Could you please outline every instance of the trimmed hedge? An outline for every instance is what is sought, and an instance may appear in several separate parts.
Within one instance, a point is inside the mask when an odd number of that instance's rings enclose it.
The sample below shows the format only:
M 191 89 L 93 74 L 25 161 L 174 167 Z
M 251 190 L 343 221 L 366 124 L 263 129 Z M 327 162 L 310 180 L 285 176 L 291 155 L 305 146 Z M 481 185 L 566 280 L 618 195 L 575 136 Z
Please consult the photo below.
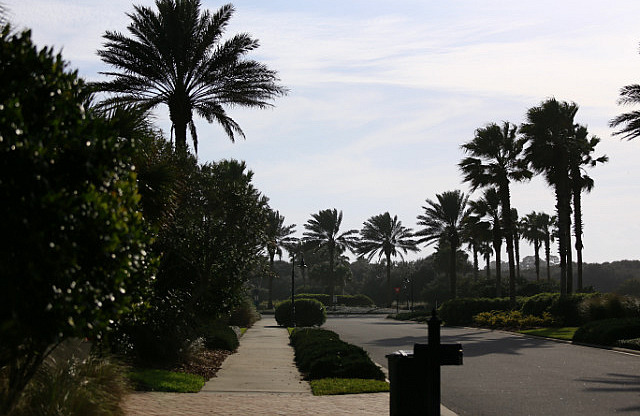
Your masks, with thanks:
M 548 326 L 553 326 L 554 322 L 553 318 L 549 313 L 545 312 L 543 313 L 543 317 L 539 317 L 532 315 L 525 315 L 518 311 L 493 311 L 489 312 L 482 312 L 474 317 L 474 324 L 481 327 L 496 328 L 511 328 L 524 329 Z
M 439 307 L 438 311 L 439 317 L 443 320 L 446 325 L 472 325 L 474 316 L 482 312 L 497 311 L 507 311 L 511 309 L 509 298 L 457 298 L 445 302 Z
M 202 329 L 205 347 L 209 349 L 221 349 L 229 351 L 235 351 L 239 345 L 238 337 L 235 331 L 227 325 L 218 322 L 205 325 Z
M 312 380 L 326 378 L 351 378 L 385 380 L 385 376 L 378 366 L 373 363 L 366 351 L 359 347 L 342 341 L 335 332 L 317 328 L 301 328 L 293 331 L 290 338 L 293 347 L 295 351 L 295 361 L 301 372 L 305 373 L 307 379 Z
M 295 299 L 295 326 L 299 327 L 320 326 L 326 321 L 326 312 L 322 303 L 314 299 Z M 276 305 L 275 314 L 275 318 L 279 326 L 289 327 L 294 326 L 294 323 L 291 316 L 291 301 L 287 300 Z
M 367 296 L 362 294 L 358 294 L 356 295 L 337 295 L 337 301 L 336 305 L 340 305 L 352 307 L 372 307 L 376 305 L 373 300 Z M 302 294 L 298 294 L 294 297 L 297 299 L 301 298 L 310 299 L 314 299 L 320 301 L 325 307 L 331 305 L 331 297 L 327 294 L 310 294 L 304 293 Z
M 574 335 L 573 341 L 578 342 L 608 346 L 615 346 L 620 340 L 628 340 L 636 338 L 640 338 L 640 318 L 625 318 L 621 319 L 608 319 L 590 322 L 579 328 Z

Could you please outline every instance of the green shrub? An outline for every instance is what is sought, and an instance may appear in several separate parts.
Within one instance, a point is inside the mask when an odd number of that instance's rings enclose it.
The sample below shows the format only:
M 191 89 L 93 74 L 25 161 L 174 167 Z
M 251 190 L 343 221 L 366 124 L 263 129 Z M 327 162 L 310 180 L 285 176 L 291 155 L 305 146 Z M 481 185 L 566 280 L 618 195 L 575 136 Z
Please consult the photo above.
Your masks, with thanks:
M 632 298 L 627 297 L 616 294 L 609 294 L 599 295 L 599 294 L 583 300 L 581 307 L 581 312 L 586 321 L 591 321 L 614 318 L 635 317 L 639 317 L 637 300 Z
M 233 351 L 237 349 L 239 345 L 237 334 L 232 328 L 227 325 L 220 322 L 214 322 L 203 326 L 203 335 L 205 347 L 209 349 L 221 349 L 229 351 Z
M 384 374 L 371 360 L 367 353 L 360 347 L 346 343 L 334 332 L 316 328 L 304 328 L 294 330 L 291 335 L 291 343 L 295 351 L 295 359 L 299 369 L 306 374 L 308 379 L 312 380 L 331 377 L 342 378 L 358 378 L 384 380 Z
M 541 293 L 524 299 L 521 309 L 521 312 L 526 315 L 530 315 L 537 316 L 541 317 L 544 312 L 549 312 L 551 305 L 560 298 L 560 293 Z
M 629 339 L 640 338 L 640 318 L 623 318 L 621 319 L 608 319 L 590 322 L 584 325 L 577 330 L 574 336 L 573 340 L 577 342 L 609 346 L 614 346 L 619 341 Z
M 228 324 L 232 326 L 236 326 L 246 328 L 250 327 L 256 322 L 260 319 L 260 315 L 257 311 L 255 306 L 251 299 L 245 297 L 240 305 L 233 309 L 230 315 L 228 320 Z
M 131 389 L 130 384 L 126 376 L 126 368 L 111 360 L 98 358 L 91 356 L 83 361 L 73 356 L 66 360 L 48 360 L 44 362 L 25 389 L 15 408 L 9 415 L 14 416 L 49 415 L 89 416 L 100 416 L 123 415 L 120 404 L 125 395 L 129 393 Z
M 431 312 L 424 310 L 418 310 L 420 311 L 406 312 L 401 312 L 397 314 L 389 315 L 389 317 L 394 319 L 403 321 L 406 320 L 413 320 L 421 322 L 426 322 L 431 316 Z
M 540 327 L 553 325 L 553 317 L 547 312 L 543 313 L 543 317 L 539 317 L 531 315 L 524 315 L 519 311 L 492 311 L 490 312 L 483 312 L 475 316 L 474 317 L 474 323 L 479 326 L 491 328 L 501 328 L 520 329 Z
M 457 298 L 445 302 L 439 307 L 438 312 L 441 319 L 448 325 L 468 325 L 473 323 L 473 317 L 481 312 L 500 311 L 506 311 L 511 309 L 509 298 Z
M 295 299 L 295 327 L 321 326 L 326 320 L 326 312 L 322 303 L 314 299 Z M 285 327 L 294 326 L 291 315 L 291 301 L 287 300 L 276 305 L 275 314 L 275 318 L 278 324 Z
M 559 326 L 577 326 L 586 322 L 581 312 L 581 305 L 584 300 L 593 296 L 593 294 L 577 293 L 563 297 L 559 297 L 554 300 L 550 306 L 548 312 L 552 314 Z

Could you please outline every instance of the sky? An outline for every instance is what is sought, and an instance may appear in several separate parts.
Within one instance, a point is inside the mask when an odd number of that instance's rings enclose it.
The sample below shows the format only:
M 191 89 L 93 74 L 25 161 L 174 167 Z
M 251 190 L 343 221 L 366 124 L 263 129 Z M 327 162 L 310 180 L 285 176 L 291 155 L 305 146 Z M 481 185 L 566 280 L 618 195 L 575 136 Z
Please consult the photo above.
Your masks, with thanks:
M 360 229 L 368 218 L 386 212 L 397 216 L 404 226 L 418 230 L 416 217 L 423 213 L 426 201 L 443 192 L 456 189 L 469 192 L 457 165 L 464 156 L 460 146 L 473 139 L 475 130 L 488 124 L 508 121 L 520 126 L 528 109 L 551 97 L 580 105 L 575 121 L 588 127 L 590 133 L 602 139 L 595 154 L 608 156 L 610 161 L 587 172 L 596 181 L 594 190 L 583 196 L 584 232 L 584 260 L 588 263 L 640 259 L 640 222 L 637 217 L 640 200 L 640 139 L 622 142 L 607 125 L 614 116 L 634 108 L 618 106 L 617 99 L 621 86 L 640 82 L 640 4 L 637 0 L 579 1 L 520 1 L 334 0 L 312 1 L 286 0 L 234 0 L 236 11 L 225 34 L 248 33 L 260 41 L 260 47 L 249 56 L 277 70 L 282 84 L 290 90 L 288 95 L 274 101 L 274 107 L 266 110 L 235 108 L 228 110 L 247 136 L 231 144 L 221 127 L 196 118 L 200 163 L 232 158 L 245 161 L 254 174 L 254 185 L 270 199 L 270 206 L 285 216 L 285 224 L 297 224 L 297 235 L 302 237 L 303 226 L 314 212 L 333 207 L 344 212 L 342 229 Z M 154 6 L 153 0 L 3 0 L 10 21 L 16 28 L 30 28 L 36 45 L 53 47 L 84 78 L 93 81 L 105 78 L 99 72 L 110 70 L 95 54 L 101 47 L 105 31 L 125 32 L 134 4 Z M 538 176 L 531 181 L 512 185 L 512 204 L 522 216 L 533 211 L 555 213 L 554 191 Z M 158 107 L 155 122 L 169 135 L 168 108 Z M 419 253 L 405 257 L 409 260 L 430 255 L 434 247 L 423 247 Z M 215 10 L 225 3 L 201 0 L 203 8 Z M 520 257 L 533 255 L 533 248 L 523 242 Z M 478 199 L 480 190 L 470 196 Z

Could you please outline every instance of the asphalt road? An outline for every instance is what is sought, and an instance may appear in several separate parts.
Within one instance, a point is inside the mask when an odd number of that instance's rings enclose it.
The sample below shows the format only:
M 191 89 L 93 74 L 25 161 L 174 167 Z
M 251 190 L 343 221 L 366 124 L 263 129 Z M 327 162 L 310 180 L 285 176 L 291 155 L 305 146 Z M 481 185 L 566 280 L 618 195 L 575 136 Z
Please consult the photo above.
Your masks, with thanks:
M 593 348 L 522 336 L 505 332 L 465 328 L 442 328 L 441 343 L 462 343 L 464 352 L 464 364 L 460 366 L 446 366 L 442 368 L 442 403 L 459 415 L 599 415 L 621 414 L 640 415 L 640 356 L 605 349 Z M 339 333 L 343 340 L 363 347 L 377 363 L 387 367 L 386 355 L 400 349 L 412 351 L 414 343 L 427 343 L 427 324 L 400 322 L 373 316 L 329 317 L 324 327 Z

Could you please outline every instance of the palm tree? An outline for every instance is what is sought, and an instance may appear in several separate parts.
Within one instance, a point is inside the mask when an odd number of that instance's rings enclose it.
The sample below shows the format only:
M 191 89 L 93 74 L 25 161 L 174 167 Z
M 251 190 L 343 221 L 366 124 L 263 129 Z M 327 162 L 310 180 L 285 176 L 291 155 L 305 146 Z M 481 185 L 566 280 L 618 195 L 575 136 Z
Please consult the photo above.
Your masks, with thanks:
M 547 277 L 547 281 L 550 281 L 551 277 L 550 268 L 550 243 L 554 240 L 557 233 L 557 216 L 550 216 L 545 213 L 540 213 L 539 224 L 541 230 L 543 235 L 543 240 L 545 247 L 545 253 Z
M 594 188 L 594 183 L 593 179 L 584 173 L 584 166 L 593 167 L 598 163 L 604 163 L 608 161 L 607 155 L 594 158 L 591 154 L 595 151 L 595 147 L 601 140 L 593 135 L 589 140 L 586 127 L 577 125 L 575 141 L 570 152 L 570 182 L 572 190 L 573 202 L 574 228 L 577 270 L 577 290 L 581 291 L 583 287 L 582 253 L 583 247 L 582 236 L 583 232 L 581 195 L 583 191 L 589 192 Z
M 496 297 L 501 297 L 502 293 L 501 270 L 501 253 L 502 241 L 505 231 L 501 225 L 501 220 L 502 215 L 501 210 L 500 198 L 495 188 L 487 188 L 483 193 L 482 198 L 469 202 L 471 215 L 477 215 L 480 219 L 485 218 L 490 225 L 492 237 L 493 251 L 494 249 L 496 260 Z
M 187 149 L 187 127 L 190 131 L 194 148 L 197 154 L 198 142 L 193 116 L 194 112 L 211 123 L 215 121 L 222 126 L 230 140 L 234 141 L 237 134 L 244 138 L 244 133 L 238 124 L 226 114 L 225 108 L 236 106 L 264 108 L 271 106 L 270 99 L 286 94 L 287 90 L 278 84 L 277 73 L 259 62 L 245 58 L 248 53 L 258 47 L 258 41 L 245 34 L 238 34 L 222 42 L 221 38 L 234 12 L 232 4 L 222 6 L 217 12 L 201 11 L 199 0 L 156 0 L 157 12 L 148 7 L 134 6 L 135 12 L 127 15 L 132 21 L 127 28 L 131 38 L 117 32 L 107 31 L 103 37 L 107 40 L 98 54 L 104 62 L 116 68 L 103 74 L 114 77 L 111 81 L 96 83 L 97 89 L 116 94 L 102 104 L 106 106 L 116 103 L 140 103 L 150 109 L 162 104 L 167 105 L 176 141 L 176 149 L 184 153 Z
M 456 299 L 457 291 L 457 273 L 456 268 L 457 252 L 461 244 L 461 235 L 463 228 L 463 220 L 468 214 L 467 208 L 468 196 L 459 190 L 447 191 L 436 195 L 437 201 L 426 199 L 427 206 L 423 206 L 424 214 L 418 216 L 418 225 L 425 227 L 419 231 L 415 235 L 419 237 L 418 243 L 425 243 L 430 244 L 441 239 L 445 240 L 450 246 L 450 257 L 449 261 L 450 281 L 450 289 L 452 297 Z
M 463 230 L 463 240 L 467 243 L 467 247 L 472 251 L 474 268 L 474 279 L 478 281 L 479 275 L 479 268 L 478 255 L 480 254 L 486 257 L 486 251 L 484 247 L 487 241 L 491 239 L 490 235 L 491 233 L 489 223 L 480 219 L 477 215 L 469 215 L 465 218 Z
M 526 158 L 531 168 L 538 173 L 543 173 L 548 184 L 554 187 L 559 230 L 558 237 L 561 277 L 560 275 L 561 293 L 562 297 L 571 291 L 572 284 L 571 257 L 571 235 L 570 231 L 571 217 L 571 190 L 569 178 L 569 170 L 571 142 L 575 139 L 575 130 L 574 119 L 579 107 L 574 103 L 560 102 L 552 98 L 542 102 L 540 106 L 531 108 L 527 112 L 527 122 L 521 126 L 521 131 L 530 144 L 525 150 Z
M 513 227 L 513 232 L 514 250 L 516 266 L 516 275 L 518 282 L 520 279 L 520 246 L 521 232 L 520 221 L 517 209 L 512 207 L 511 211 L 511 215 Z
M 377 253 L 379 259 L 385 256 L 386 263 L 387 285 L 387 304 L 391 305 L 392 300 L 391 287 L 391 258 L 399 255 L 402 260 L 404 255 L 409 251 L 415 252 L 419 250 L 416 241 L 412 239 L 412 229 L 404 227 L 397 217 L 398 216 L 391 217 L 388 211 L 383 214 L 377 215 L 370 218 L 363 224 L 363 228 L 360 232 L 360 240 L 357 246 L 357 253 L 361 256 L 365 256 L 369 262 Z
M 511 301 L 515 305 L 516 273 L 513 233 L 513 221 L 511 215 L 510 190 L 510 184 L 513 180 L 517 182 L 531 179 L 532 173 L 527 169 L 527 164 L 522 155 L 525 139 L 517 137 L 517 126 L 505 121 L 502 126 L 492 123 L 482 128 L 476 130 L 474 138 L 461 147 L 469 156 L 460 161 L 459 166 L 464 176 L 464 181 L 470 183 L 472 191 L 482 187 L 496 187 L 499 195 L 502 208 L 502 226 L 507 247 L 509 270 L 509 289 Z
M 635 110 L 627 113 L 624 113 L 616 117 L 609 122 L 610 128 L 621 127 L 621 129 L 613 133 L 615 135 L 620 135 L 622 139 L 630 140 L 639 136 L 640 136 L 640 111 Z M 618 100 L 618 104 L 623 105 L 632 105 L 640 103 L 640 84 L 632 84 L 623 87 L 620 91 L 620 97 Z
M 295 228 L 295 224 L 288 225 L 284 225 L 285 218 L 277 211 L 270 209 L 267 212 L 267 226 L 265 232 L 265 245 L 269 258 L 269 263 L 270 269 L 268 287 L 268 307 L 270 310 L 273 306 L 272 298 L 273 280 L 275 275 L 274 264 L 275 254 L 282 260 L 282 248 L 289 247 L 296 240 L 290 235 L 294 233 Z
M 343 217 L 342 211 L 338 212 L 335 208 L 322 210 L 312 216 L 304 226 L 307 231 L 303 233 L 305 242 L 316 251 L 322 248 L 326 249 L 328 255 L 330 276 L 329 283 L 331 303 L 333 306 L 333 300 L 335 293 L 335 269 L 334 267 L 336 256 L 347 250 L 352 250 L 356 247 L 358 240 L 356 236 L 358 230 L 350 230 L 340 233 L 340 228 Z
M 525 216 L 521 221 L 522 227 L 522 234 L 523 238 L 532 243 L 534 247 L 534 253 L 536 273 L 536 280 L 540 281 L 540 260 L 539 251 L 545 236 L 543 229 L 542 219 L 541 215 L 533 211 Z

